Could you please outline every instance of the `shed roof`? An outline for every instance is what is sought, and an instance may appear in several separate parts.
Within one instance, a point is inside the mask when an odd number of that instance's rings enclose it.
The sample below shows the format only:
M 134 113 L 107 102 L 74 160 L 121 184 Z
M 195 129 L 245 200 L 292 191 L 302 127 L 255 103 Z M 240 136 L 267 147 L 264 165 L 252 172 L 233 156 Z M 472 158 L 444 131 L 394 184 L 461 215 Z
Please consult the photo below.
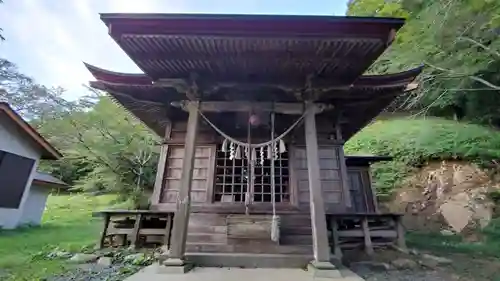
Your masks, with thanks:
M 373 163 L 385 161 L 390 161 L 394 158 L 390 156 L 383 156 L 363 155 L 346 155 L 345 157 L 347 166 L 368 166 Z
M 10 106 L 7 102 L 0 102 L 0 110 L 4 112 L 8 118 L 20 128 L 23 133 L 28 137 L 38 146 L 39 146 L 42 152 L 41 158 L 49 160 L 58 160 L 63 155 L 45 139 L 14 110 Z
M 68 184 L 57 178 L 47 173 L 36 171 L 34 175 L 33 182 L 33 183 L 44 186 L 51 187 L 68 187 Z

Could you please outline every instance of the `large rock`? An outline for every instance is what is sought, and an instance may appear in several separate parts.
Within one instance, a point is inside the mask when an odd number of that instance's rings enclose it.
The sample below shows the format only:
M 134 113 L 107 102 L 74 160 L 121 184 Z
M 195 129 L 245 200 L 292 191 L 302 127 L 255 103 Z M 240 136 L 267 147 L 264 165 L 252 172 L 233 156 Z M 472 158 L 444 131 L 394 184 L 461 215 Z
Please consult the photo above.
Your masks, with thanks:
M 143 253 L 134 253 L 136 254 L 131 254 L 124 257 L 123 261 L 126 263 L 135 265 L 139 265 L 143 263 L 147 258 L 145 254 Z
M 69 260 L 70 262 L 75 263 L 84 263 L 95 262 L 99 257 L 100 256 L 93 254 L 89 254 L 80 253 L 73 255 Z
M 403 258 L 399 258 L 394 260 L 390 263 L 396 268 L 399 269 L 413 269 L 419 266 L 418 265 L 414 260 Z
M 112 258 L 110 257 L 101 257 L 97 260 L 97 264 L 105 267 L 108 267 L 112 265 Z
M 491 220 L 494 210 L 494 203 L 485 195 L 491 191 L 500 190 L 500 181 L 489 178 L 488 174 L 475 165 L 460 161 L 444 161 L 440 163 L 429 163 L 405 181 L 405 185 L 398 189 L 393 200 L 385 205 L 390 211 L 405 213 L 404 223 L 408 230 L 414 230 L 439 232 L 445 229 L 452 231 L 443 233 L 446 235 L 453 233 L 467 237 L 479 233 L 477 230 L 488 225 Z
M 389 264 L 383 262 L 369 261 L 360 261 L 358 262 L 354 262 L 350 264 L 353 267 L 363 267 L 368 268 L 372 270 L 379 271 L 386 271 L 392 268 L 391 267 Z
M 428 254 L 422 254 L 422 256 L 421 256 L 423 259 L 435 262 L 439 265 L 451 264 L 453 261 L 450 259 L 442 257 L 432 255 Z

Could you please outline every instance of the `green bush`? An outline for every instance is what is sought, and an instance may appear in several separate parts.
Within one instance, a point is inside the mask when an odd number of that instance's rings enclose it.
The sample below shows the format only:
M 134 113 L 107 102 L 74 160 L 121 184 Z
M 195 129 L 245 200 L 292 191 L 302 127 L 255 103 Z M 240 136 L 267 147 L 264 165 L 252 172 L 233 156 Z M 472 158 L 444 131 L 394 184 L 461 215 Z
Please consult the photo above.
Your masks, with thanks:
M 393 161 L 374 164 L 372 169 L 376 187 L 380 195 L 388 195 L 414 168 L 422 165 L 431 160 L 442 160 L 459 159 L 471 161 L 478 163 L 488 163 L 492 160 L 500 158 L 500 132 L 483 126 L 436 118 L 418 118 L 414 119 L 397 119 L 376 121 L 358 133 L 345 144 L 346 155 L 359 155 L 366 154 L 390 156 L 394 157 Z

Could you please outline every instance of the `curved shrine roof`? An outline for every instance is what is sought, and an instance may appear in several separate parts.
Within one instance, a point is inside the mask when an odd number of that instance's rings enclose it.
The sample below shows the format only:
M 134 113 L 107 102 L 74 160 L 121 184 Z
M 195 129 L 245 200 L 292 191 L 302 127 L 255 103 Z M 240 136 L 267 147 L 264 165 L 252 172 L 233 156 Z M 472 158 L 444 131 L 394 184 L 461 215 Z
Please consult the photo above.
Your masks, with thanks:
M 186 96 L 168 85 L 156 84 L 147 76 L 143 74 L 132 74 L 113 72 L 86 64 L 87 68 L 97 80 L 90 83 L 92 87 L 108 92 L 118 102 L 135 115 L 158 134 L 162 136 L 166 124 L 169 119 L 173 120 L 187 118 L 186 112 L 169 105 L 173 101 L 186 100 Z M 343 124 L 342 131 L 346 140 L 359 130 L 391 103 L 395 98 L 406 90 L 411 90 L 411 83 L 422 70 L 422 66 L 407 71 L 393 74 L 379 75 L 368 75 L 359 77 L 355 83 L 343 90 L 334 89 L 324 93 L 318 102 L 324 102 L 338 105 L 342 104 L 344 116 L 350 120 L 349 124 Z M 274 95 L 285 98 L 291 95 L 287 92 L 280 95 Z M 280 100 L 286 102 L 288 100 Z

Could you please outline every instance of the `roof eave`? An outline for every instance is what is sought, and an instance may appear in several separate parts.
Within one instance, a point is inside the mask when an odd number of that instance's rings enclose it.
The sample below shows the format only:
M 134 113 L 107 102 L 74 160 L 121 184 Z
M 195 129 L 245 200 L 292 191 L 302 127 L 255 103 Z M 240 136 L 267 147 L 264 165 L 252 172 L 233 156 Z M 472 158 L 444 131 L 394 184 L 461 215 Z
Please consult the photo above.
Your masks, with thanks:
M 13 121 L 26 133 L 42 148 L 42 152 L 41 159 L 48 160 L 56 160 L 60 159 L 63 155 L 44 138 L 30 125 L 16 112 L 12 109 L 8 103 L 4 102 L 0 102 L 0 109 L 4 111 L 11 119 Z

